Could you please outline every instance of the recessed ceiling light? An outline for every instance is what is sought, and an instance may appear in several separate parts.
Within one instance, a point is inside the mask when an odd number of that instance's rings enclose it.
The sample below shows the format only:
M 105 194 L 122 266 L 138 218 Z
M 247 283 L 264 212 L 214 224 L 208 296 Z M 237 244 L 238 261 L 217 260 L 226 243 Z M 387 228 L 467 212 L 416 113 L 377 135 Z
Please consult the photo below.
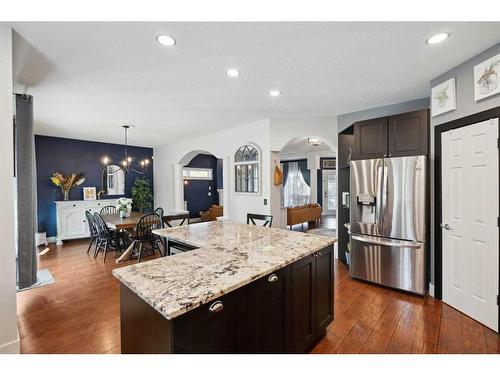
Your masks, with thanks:
M 160 35 L 156 37 L 156 39 L 157 41 L 164 46 L 169 47 L 171 47 L 175 45 L 176 44 L 176 40 L 171 36 L 165 35 Z
M 227 70 L 226 71 L 227 76 L 232 77 L 238 77 L 240 75 L 240 71 L 236 69 L 232 68 Z
M 426 40 L 426 43 L 431 45 L 440 43 L 447 39 L 450 35 L 451 34 L 444 32 L 446 33 L 440 33 L 433 35 Z
M 272 97 L 277 97 L 281 95 L 281 91 L 277 90 L 270 90 L 269 95 Z

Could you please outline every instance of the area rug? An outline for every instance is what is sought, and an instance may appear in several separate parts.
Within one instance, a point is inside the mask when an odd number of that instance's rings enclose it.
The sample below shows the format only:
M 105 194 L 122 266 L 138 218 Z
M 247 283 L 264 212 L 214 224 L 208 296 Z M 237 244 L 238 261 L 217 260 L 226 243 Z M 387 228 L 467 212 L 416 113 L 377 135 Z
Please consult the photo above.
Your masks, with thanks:
M 55 283 L 55 279 L 53 277 L 51 273 L 48 269 L 37 270 L 37 283 L 36 283 L 30 287 L 23 289 L 18 290 L 18 291 L 22 291 L 26 290 L 40 287 L 48 285 Z
M 316 228 L 315 229 L 311 229 L 306 232 L 310 234 L 325 236 L 336 237 L 337 237 L 337 233 L 335 229 Z

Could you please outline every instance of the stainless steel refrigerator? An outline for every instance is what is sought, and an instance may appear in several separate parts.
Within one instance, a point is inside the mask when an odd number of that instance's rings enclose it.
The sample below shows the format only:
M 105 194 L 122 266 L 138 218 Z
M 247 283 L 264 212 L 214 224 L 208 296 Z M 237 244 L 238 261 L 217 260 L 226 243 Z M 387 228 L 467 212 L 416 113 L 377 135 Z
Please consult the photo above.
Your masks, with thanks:
M 426 217 L 427 202 L 426 183 L 426 156 L 416 156 L 414 157 L 404 157 L 351 161 L 350 201 L 350 241 L 351 245 L 350 266 L 350 276 L 357 278 L 419 294 L 425 294 L 427 288 L 426 271 Z

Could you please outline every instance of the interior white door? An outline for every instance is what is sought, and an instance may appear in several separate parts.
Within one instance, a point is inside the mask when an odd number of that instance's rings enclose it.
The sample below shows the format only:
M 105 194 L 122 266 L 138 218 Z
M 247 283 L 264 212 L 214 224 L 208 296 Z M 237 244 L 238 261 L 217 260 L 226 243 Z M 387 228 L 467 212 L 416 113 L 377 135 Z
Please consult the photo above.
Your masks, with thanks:
M 337 207 L 337 202 L 336 193 L 337 189 L 336 176 L 336 170 L 328 170 L 324 169 L 322 172 L 322 207 L 322 211 L 324 215 L 335 215 Z
M 443 296 L 443 301 L 498 332 L 498 312 L 497 299 L 499 285 L 498 200 L 499 193 L 498 170 L 498 118 L 482 122 L 442 133 L 442 204 Z

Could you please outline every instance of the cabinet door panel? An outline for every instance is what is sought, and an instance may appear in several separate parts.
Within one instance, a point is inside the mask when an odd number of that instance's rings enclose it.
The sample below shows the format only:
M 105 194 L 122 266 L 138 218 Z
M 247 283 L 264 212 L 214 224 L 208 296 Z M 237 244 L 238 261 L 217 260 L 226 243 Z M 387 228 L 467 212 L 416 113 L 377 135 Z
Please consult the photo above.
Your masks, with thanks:
M 354 148 L 352 158 L 352 160 L 358 160 L 380 158 L 387 155 L 387 117 L 357 122 L 354 125 Z
M 62 223 L 61 227 L 63 232 L 64 237 L 69 237 L 67 238 L 76 237 L 84 237 L 86 233 L 85 212 L 84 210 L 78 207 L 73 208 L 65 208 L 61 210 L 61 217 Z
M 428 155 L 428 110 L 421 110 L 397 115 L 389 117 L 388 124 L 389 156 L 393 157 L 397 157 L 421 155 Z
M 285 267 L 256 281 L 249 286 L 248 293 L 249 325 L 249 350 L 253 353 L 283 353 L 289 350 L 287 343 L 289 326 L 288 312 L 290 299 L 288 295 L 290 292 L 290 267 Z
M 174 339 L 174 353 L 240 353 L 248 351 L 247 342 L 246 310 L 247 310 L 247 288 L 241 288 L 216 300 L 201 306 L 175 319 L 173 331 Z M 223 309 L 219 311 L 215 312 L 210 311 L 210 307 L 217 301 L 222 302 Z
M 319 251 L 316 257 L 316 331 L 317 335 L 322 335 L 326 328 L 333 320 L 333 258 L 332 245 Z
M 292 264 L 292 281 L 291 286 L 292 290 L 291 311 L 291 351 L 295 353 L 302 353 L 312 344 L 315 338 L 315 255 L 310 255 Z

